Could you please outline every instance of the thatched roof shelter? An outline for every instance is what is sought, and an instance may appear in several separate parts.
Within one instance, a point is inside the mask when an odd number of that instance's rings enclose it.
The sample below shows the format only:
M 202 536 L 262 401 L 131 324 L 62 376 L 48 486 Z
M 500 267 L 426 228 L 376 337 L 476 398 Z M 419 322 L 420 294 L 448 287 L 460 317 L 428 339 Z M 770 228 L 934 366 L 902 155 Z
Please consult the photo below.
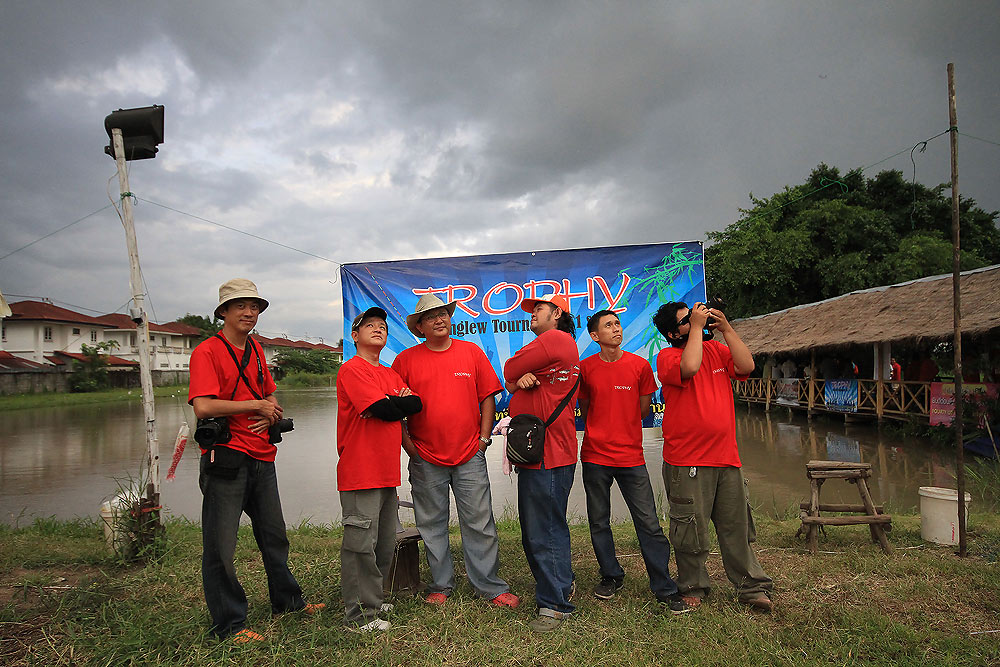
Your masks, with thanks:
M 795 353 L 815 349 L 893 342 L 950 339 L 953 334 L 953 290 L 951 274 L 929 277 L 903 283 L 857 291 L 815 303 L 802 305 L 764 315 L 733 321 L 734 328 L 754 354 Z M 962 335 L 981 335 L 1000 328 L 1000 264 L 961 273 Z

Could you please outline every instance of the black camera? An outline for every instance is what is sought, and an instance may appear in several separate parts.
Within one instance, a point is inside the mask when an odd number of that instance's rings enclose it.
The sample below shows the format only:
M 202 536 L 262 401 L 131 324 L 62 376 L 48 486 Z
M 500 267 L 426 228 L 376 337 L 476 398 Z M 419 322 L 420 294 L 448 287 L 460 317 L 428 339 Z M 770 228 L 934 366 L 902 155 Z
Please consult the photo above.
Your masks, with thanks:
M 227 417 L 216 417 L 212 418 L 198 419 L 194 436 L 197 443 L 205 449 L 217 444 L 224 444 L 230 442 L 232 437 Z
M 269 444 L 279 444 L 282 440 L 282 433 L 285 433 L 294 430 L 293 420 L 290 418 L 282 418 L 268 428 Z
M 711 299 L 705 304 L 707 308 L 719 310 L 724 312 L 725 308 L 725 304 L 723 300 L 716 296 Z M 706 327 L 717 322 L 716 318 L 709 316 L 706 321 Z

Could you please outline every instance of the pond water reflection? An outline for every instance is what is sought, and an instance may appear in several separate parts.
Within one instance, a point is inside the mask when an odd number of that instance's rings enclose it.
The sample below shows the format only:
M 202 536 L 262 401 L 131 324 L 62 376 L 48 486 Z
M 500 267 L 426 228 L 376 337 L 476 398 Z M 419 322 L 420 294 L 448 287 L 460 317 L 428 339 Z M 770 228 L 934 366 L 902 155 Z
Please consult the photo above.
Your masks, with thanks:
M 96 516 L 101 500 L 115 493 L 119 479 L 136 476 L 145 448 L 141 404 L 135 403 L 33 409 L 0 413 L 0 522 L 22 524 L 34 517 Z M 781 516 L 809 496 L 804 464 L 811 458 L 871 462 L 874 468 L 871 486 L 876 502 L 887 504 L 889 511 L 914 510 L 918 505 L 918 486 L 953 486 L 954 458 L 919 439 L 891 435 L 869 423 L 849 424 L 834 416 L 808 422 L 803 415 L 782 409 L 770 413 L 743 406 L 737 408 L 740 451 L 756 511 Z M 341 516 L 336 483 L 336 392 L 332 389 L 279 391 L 278 397 L 296 426 L 279 447 L 277 467 L 285 519 L 291 525 L 306 521 L 321 523 L 338 522 Z M 169 514 L 199 520 L 201 497 L 197 484 L 198 450 L 192 442 L 178 466 L 176 480 L 162 483 L 162 501 Z M 181 392 L 175 397 L 157 400 L 157 423 L 163 475 L 169 466 L 174 439 L 182 422 L 194 423 L 193 413 Z M 501 473 L 501 449 L 496 445 L 487 450 L 495 514 L 516 514 L 516 483 Z M 661 447 L 655 430 L 647 430 L 644 447 L 654 491 L 662 504 Z M 822 489 L 824 502 L 858 502 L 856 487 L 833 480 Z M 577 480 L 570 495 L 570 514 L 576 521 L 586 520 L 585 498 L 578 465 Z M 616 519 L 628 518 L 627 509 L 615 488 L 612 508 Z M 409 498 L 403 454 L 401 498 Z M 412 512 L 403 511 L 402 520 L 412 522 Z

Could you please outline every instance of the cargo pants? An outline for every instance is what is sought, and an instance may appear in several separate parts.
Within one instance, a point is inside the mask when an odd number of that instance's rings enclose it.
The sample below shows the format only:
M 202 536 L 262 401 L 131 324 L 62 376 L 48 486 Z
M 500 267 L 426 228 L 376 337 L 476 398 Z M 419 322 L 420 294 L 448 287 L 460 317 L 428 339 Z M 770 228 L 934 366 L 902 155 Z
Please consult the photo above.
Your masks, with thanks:
M 702 598 L 710 594 L 711 582 L 706 566 L 710 545 L 708 529 L 709 519 L 715 526 L 726 576 L 735 588 L 738 599 L 745 601 L 760 593 L 770 594 L 774 583 L 764 572 L 751 546 L 756 537 L 744 480 L 741 469 L 736 467 L 676 466 L 664 463 L 662 473 L 669 504 L 669 540 L 674 549 L 677 565 L 677 583 L 681 595 Z

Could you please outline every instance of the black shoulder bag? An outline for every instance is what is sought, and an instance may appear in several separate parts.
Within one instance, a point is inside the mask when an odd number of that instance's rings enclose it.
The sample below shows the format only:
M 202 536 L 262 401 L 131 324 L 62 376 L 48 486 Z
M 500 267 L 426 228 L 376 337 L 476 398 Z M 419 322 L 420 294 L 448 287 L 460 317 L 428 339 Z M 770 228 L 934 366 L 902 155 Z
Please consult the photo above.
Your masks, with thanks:
M 506 439 L 506 451 L 508 460 L 513 464 L 522 465 L 539 463 L 543 460 L 545 431 L 565 408 L 574 394 L 580 382 L 579 373 L 576 382 L 548 419 L 544 422 L 537 416 L 527 413 L 520 414 L 513 417 L 509 423 Z

